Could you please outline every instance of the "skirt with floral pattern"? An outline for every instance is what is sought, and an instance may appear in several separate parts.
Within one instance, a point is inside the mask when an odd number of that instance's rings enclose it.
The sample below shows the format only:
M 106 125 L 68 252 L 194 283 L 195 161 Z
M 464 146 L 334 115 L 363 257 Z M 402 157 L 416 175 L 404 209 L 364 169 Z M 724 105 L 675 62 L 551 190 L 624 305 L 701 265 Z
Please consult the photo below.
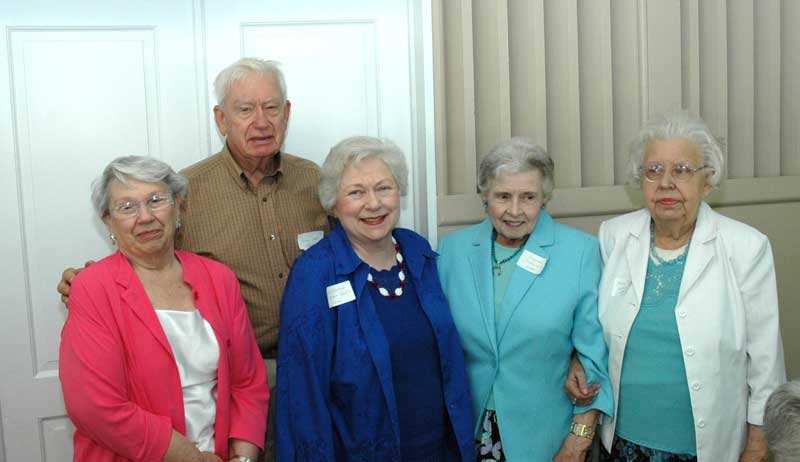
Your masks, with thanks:
M 504 462 L 506 459 L 503 451 L 495 410 L 485 410 L 484 413 L 481 426 L 481 431 L 476 441 L 477 462 Z
M 600 452 L 600 462 L 697 462 L 697 457 L 689 454 L 676 454 L 645 447 L 615 436 L 612 446 L 610 455 L 603 447 Z

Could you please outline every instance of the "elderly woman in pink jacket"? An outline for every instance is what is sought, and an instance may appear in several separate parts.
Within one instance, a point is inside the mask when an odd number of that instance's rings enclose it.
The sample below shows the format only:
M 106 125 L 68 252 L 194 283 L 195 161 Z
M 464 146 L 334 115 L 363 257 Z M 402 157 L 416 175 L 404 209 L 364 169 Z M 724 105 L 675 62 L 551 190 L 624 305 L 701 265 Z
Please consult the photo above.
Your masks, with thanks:
M 98 215 L 102 218 L 118 251 L 81 272 L 73 282 L 60 350 L 60 376 L 68 415 L 77 428 L 74 437 L 74 461 L 253 462 L 264 440 L 268 391 L 265 371 L 234 273 L 220 263 L 174 248 L 174 237 L 180 225 L 179 205 L 185 194 L 187 180 L 157 159 L 132 156 L 113 160 L 93 186 L 92 200 Z

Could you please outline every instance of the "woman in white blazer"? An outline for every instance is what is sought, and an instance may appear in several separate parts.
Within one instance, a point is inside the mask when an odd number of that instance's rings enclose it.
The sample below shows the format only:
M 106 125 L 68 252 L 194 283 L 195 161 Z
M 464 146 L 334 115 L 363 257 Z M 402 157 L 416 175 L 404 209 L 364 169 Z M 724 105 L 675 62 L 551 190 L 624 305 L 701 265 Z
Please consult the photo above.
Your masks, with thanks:
M 772 253 L 768 239 L 754 228 L 716 213 L 703 200 L 719 184 L 723 170 L 723 150 L 703 121 L 682 112 L 655 118 L 644 127 L 631 145 L 630 173 L 642 190 L 646 208 L 603 222 L 599 236 L 604 267 L 599 290 L 599 314 L 609 352 L 609 370 L 616 406 L 614 417 L 602 425 L 601 436 L 607 451 L 604 460 L 629 462 L 648 461 L 690 461 L 711 462 L 766 461 L 767 447 L 761 427 L 767 398 L 786 379 L 778 320 L 778 303 Z

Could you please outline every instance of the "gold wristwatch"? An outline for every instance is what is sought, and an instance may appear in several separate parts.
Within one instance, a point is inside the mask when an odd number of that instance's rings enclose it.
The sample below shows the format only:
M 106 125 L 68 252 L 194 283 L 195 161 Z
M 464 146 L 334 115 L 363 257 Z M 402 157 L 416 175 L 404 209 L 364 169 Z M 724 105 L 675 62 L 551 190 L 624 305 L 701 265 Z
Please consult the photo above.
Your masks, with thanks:
M 574 421 L 571 426 L 570 433 L 580 437 L 586 438 L 591 440 L 595 437 L 596 427 L 578 423 Z

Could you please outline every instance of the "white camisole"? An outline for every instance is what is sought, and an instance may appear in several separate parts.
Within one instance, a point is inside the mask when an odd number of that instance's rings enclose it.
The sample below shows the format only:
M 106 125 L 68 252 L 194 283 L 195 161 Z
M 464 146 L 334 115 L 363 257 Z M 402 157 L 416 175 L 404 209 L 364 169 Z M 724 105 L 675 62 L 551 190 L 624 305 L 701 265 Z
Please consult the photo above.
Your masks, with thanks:
M 219 349 L 215 334 L 209 323 L 202 316 L 198 310 L 190 311 L 181 311 L 165 309 L 156 309 L 155 311 L 173 351 L 179 373 L 183 396 L 186 427 L 186 437 L 193 441 L 201 451 L 214 451 L 214 425 L 216 413 L 217 379 L 217 372 L 219 357 Z

